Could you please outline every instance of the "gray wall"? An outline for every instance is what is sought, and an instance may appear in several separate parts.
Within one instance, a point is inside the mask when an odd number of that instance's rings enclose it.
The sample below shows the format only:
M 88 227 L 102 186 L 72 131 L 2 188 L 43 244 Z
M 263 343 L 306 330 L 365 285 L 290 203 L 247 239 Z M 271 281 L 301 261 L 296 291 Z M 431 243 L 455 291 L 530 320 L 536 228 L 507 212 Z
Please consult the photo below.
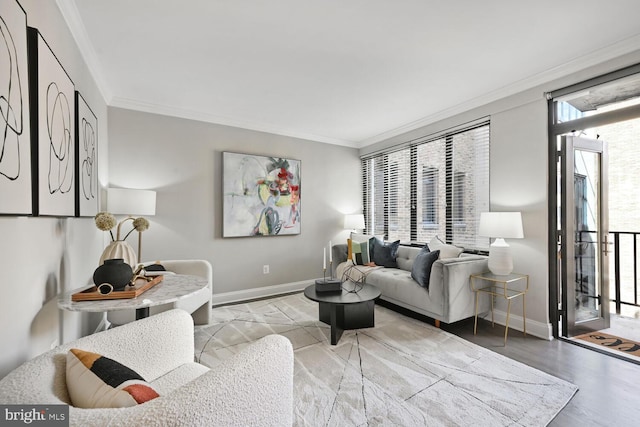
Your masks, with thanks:
M 514 261 L 514 271 L 530 275 L 530 290 L 526 297 L 527 311 L 527 332 L 545 338 L 551 337 L 551 326 L 549 322 L 548 235 L 549 225 L 547 219 L 549 198 L 556 195 L 548 195 L 548 132 L 547 103 L 545 93 L 640 62 L 640 51 L 559 79 L 543 84 L 537 87 L 445 119 L 365 148 L 361 152 L 367 153 L 447 129 L 470 121 L 489 116 L 491 120 L 490 171 L 490 193 L 491 211 L 519 211 L 523 212 L 524 239 L 510 239 Z M 519 299 L 512 304 L 511 326 L 522 328 L 522 306 Z M 504 323 L 506 308 L 504 300 L 498 299 L 496 306 L 498 311 L 496 321 Z
M 143 234 L 143 260 L 156 260 L 179 258 L 202 258 L 210 261 L 214 269 L 214 293 L 217 301 L 228 300 L 235 291 L 236 296 L 256 296 L 273 291 L 267 287 L 283 285 L 280 289 L 298 288 L 311 279 L 322 276 L 322 254 L 329 241 L 346 240 L 347 233 L 342 229 L 343 214 L 362 210 L 359 150 L 242 129 L 116 108 L 109 108 L 110 162 L 110 186 L 152 189 L 157 191 L 157 215 L 150 218 L 151 228 Z M 302 163 L 301 202 L 301 234 L 293 236 L 222 238 L 222 151 L 228 151 L 299 159 Z M 263 274 L 263 267 L 270 265 L 270 274 Z
M 0 358 L 0 378 L 24 361 L 48 349 L 63 336 L 63 340 L 76 338 L 89 332 L 95 319 L 75 313 L 60 313 L 56 304 L 56 293 L 86 285 L 90 280 L 104 246 L 103 235 L 95 227 L 91 218 L 66 218 L 0 217 L 0 233 L 3 243 L 0 247 L 0 282 L 2 293 L 0 300 L 0 340 L 2 347 Z M 74 83 L 98 117 L 99 125 L 100 162 L 99 169 L 101 181 L 106 183 L 107 169 L 106 130 L 107 112 L 106 105 L 79 52 L 54 1 L 30 0 L 19 0 L 27 14 L 28 25 L 38 28 L 55 53 Z

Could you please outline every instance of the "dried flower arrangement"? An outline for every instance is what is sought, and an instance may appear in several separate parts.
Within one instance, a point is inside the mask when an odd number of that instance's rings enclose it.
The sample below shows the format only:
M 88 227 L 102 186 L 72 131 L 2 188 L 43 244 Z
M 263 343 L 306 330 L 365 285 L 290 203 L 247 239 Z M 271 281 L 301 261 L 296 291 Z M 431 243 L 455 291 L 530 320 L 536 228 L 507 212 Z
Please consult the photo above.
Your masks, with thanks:
M 122 257 L 128 265 L 134 266 L 141 261 L 142 233 L 149 228 L 149 222 L 146 218 L 140 217 L 136 218 L 132 217 L 128 217 L 118 223 L 114 215 L 108 212 L 99 212 L 94 218 L 97 228 L 103 231 L 108 231 L 111 238 L 111 242 L 104 251 L 100 261 L 100 265 L 106 259 L 117 257 L 118 258 Z M 133 231 L 138 231 L 138 250 L 137 257 L 130 246 L 125 241 Z M 132 227 L 121 240 L 121 230 L 124 223 L 132 221 Z M 117 225 L 115 238 L 112 230 Z
M 141 233 L 149 228 L 149 221 L 142 217 L 135 218 L 129 217 L 117 223 L 115 216 L 108 212 L 100 212 L 94 217 L 97 228 L 103 231 L 109 231 L 112 241 L 126 240 L 129 235 L 134 231 Z M 128 221 L 132 221 L 132 229 L 125 235 L 123 239 L 120 239 L 122 225 Z M 112 229 L 117 226 L 116 236 L 114 237 Z

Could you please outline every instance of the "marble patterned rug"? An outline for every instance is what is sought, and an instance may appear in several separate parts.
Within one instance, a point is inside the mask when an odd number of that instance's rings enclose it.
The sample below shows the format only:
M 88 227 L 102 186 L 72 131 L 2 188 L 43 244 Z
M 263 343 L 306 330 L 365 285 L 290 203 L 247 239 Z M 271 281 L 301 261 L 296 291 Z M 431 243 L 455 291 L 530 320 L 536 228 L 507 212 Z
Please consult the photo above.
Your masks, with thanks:
M 374 328 L 345 331 L 337 346 L 329 344 L 329 327 L 318 320 L 318 304 L 307 299 L 300 293 L 266 300 L 214 308 L 211 324 L 196 327 L 196 360 L 211 367 L 241 350 L 255 340 L 269 334 L 280 334 L 291 340 L 295 353 L 294 382 L 294 426 L 355 426 L 378 425 L 421 426 L 546 426 L 577 392 L 577 386 L 483 348 L 432 326 L 376 305 Z

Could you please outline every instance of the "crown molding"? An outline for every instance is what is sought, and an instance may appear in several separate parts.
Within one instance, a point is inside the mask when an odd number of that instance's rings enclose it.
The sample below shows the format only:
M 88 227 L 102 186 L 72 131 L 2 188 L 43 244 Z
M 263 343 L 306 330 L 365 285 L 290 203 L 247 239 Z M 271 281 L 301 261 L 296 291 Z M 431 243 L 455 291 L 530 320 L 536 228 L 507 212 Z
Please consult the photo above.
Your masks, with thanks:
M 558 66 L 508 85 L 460 104 L 454 106 L 388 131 L 360 141 L 359 148 L 363 148 L 434 123 L 505 98 L 570 75 L 570 74 L 582 71 L 638 50 L 640 43 L 640 35 L 636 35 L 579 57 L 570 60 Z
M 571 59 L 560 65 L 446 109 L 362 140 L 356 141 L 345 140 L 296 131 L 267 124 L 220 116 L 200 111 L 189 110 L 170 106 L 155 104 L 143 101 L 114 96 L 112 91 L 102 71 L 103 68 L 91 43 L 74 0 L 56 0 L 57 5 L 70 30 L 87 65 L 107 105 L 116 107 L 218 124 L 313 141 L 361 149 L 370 145 L 387 140 L 417 129 L 525 91 L 598 65 L 638 50 L 640 43 L 640 35 L 633 36 L 582 56 Z
M 120 97 L 113 97 L 109 106 L 114 107 L 181 118 L 256 131 L 290 137 L 305 140 L 330 144 L 354 148 L 359 148 L 357 142 L 332 138 L 320 135 L 311 134 L 261 123 L 252 122 L 228 117 L 219 116 L 201 111 L 190 110 L 177 107 L 169 106 Z
M 75 3 L 73 0 L 56 0 L 56 3 L 71 33 L 90 72 L 93 77 L 106 104 L 108 104 L 112 97 L 112 92 L 102 72 L 102 66 L 94 49 L 90 41 L 85 27 Z

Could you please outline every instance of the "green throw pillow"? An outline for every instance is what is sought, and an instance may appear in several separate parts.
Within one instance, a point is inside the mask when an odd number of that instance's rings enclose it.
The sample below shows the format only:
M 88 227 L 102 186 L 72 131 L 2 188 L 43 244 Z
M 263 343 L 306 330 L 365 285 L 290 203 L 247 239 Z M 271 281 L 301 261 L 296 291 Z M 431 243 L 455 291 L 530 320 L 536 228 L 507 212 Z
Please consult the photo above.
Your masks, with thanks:
M 371 262 L 370 251 L 370 243 L 368 240 L 363 242 L 356 242 L 352 240 L 351 243 L 351 252 L 354 259 L 355 257 L 355 264 L 360 265 L 367 265 Z

